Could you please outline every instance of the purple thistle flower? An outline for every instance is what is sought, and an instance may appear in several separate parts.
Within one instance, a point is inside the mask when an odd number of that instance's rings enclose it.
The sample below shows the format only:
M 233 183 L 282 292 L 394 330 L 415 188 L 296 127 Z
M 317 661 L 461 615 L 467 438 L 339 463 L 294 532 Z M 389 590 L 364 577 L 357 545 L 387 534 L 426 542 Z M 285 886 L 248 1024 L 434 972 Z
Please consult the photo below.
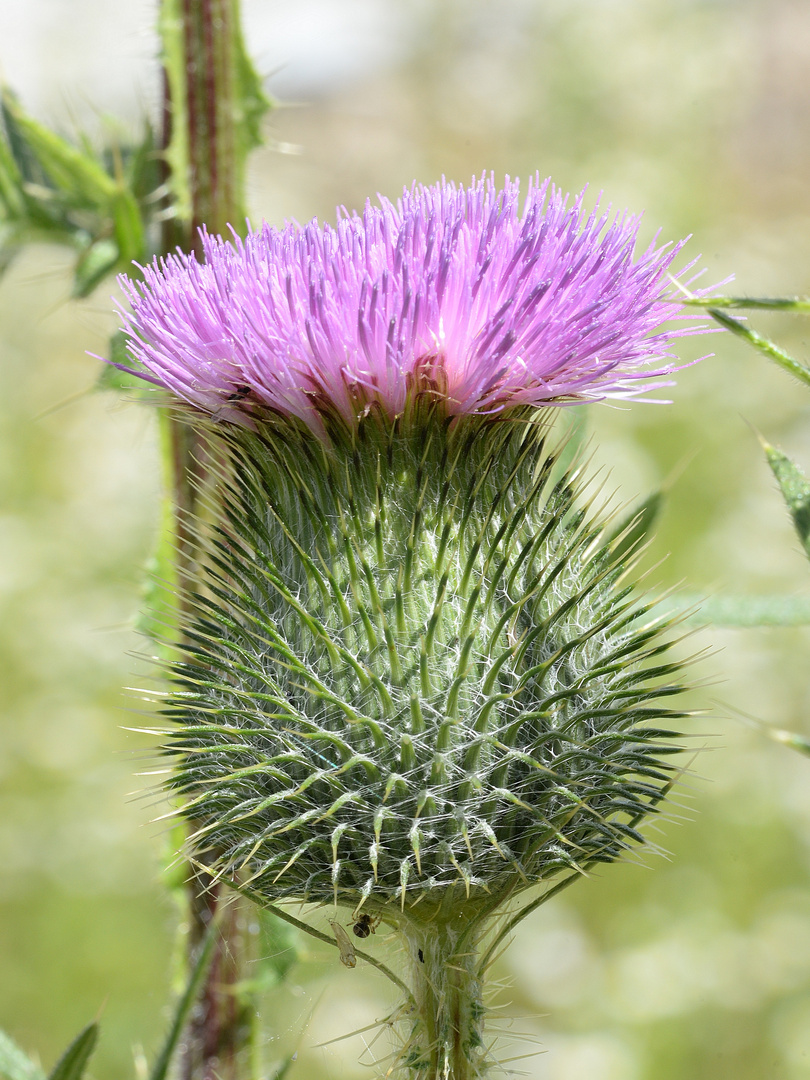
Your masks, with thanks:
M 203 236 L 205 263 L 180 253 L 143 268 L 143 281 L 120 279 L 133 311 L 122 314 L 140 376 L 219 418 L 250 424 L 248 416 L 266 410 L 296 417 L 321 432 L 321 413 L 336 412 L 349 424 L 375 406 L 391 417 L 402 412 L 409 397 L 424 392 L 445 401 L 448 414 L 493 413 L 518 405 L 534 406 L 633 396 L 668 383 L 659 381 L 677 368 L 672 339 L 706 331 L 699 315 L 684 311 L 671 291 L 668 270 L 684 244 L 651 246 L 633 259 L 640 218 L 583 210 L 583 192 L 573 202 L 538 177 L 531 183 L 521 212 L 518 182 L 507 181 L 501 191 L 485 176 L 466 189 L 445 181 L 430 187 L 413 186 L 395 205 L 381 196 L 379 207 L 367 203 L 361 216 L 343 211 L 335 227 L 289 223 L 279 230 L 266 225 L 243 240 Z M 662 324 L 678 318 L 689 321 L 662 330 Z

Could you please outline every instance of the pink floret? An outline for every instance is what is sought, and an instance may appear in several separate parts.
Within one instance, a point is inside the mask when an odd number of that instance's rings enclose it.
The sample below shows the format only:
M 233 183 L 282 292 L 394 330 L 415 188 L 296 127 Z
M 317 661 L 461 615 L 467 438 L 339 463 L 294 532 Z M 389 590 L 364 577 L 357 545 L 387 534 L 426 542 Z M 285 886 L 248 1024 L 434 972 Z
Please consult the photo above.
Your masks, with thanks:
M 220 419 L 243 423 L 264 410 L 295 416 L 320 431 L 320 414 L 337 411 L 349 425 L 370 408 L 381 408 L 390 418 L 402 412 L 410 395 L 424 392 L 445 401 L 447 414 L 494 413 L 519 405 L 546 405 L 635 396 L 660 386 L 678 366 L 672 340 L 706 330 L 705 318 L 693 309 L 684 311 L 672 287 L 669 269 L 684 244 L 649 247 L 634 258 L 639 218 L 583 210 L 583 192 L 573 201 L 536 177 L 521 208 L 517 181 L 498 189 L 490 177 L 463 188 L 447 182 L 406 190 L 396 205 L 383 198 L 359 214 L 342 211 L 335 227 L 289 223 L 279 230 L 266 225 L 243 240 L 204 236 L 204 263 L 189 255 L 171 256 L 143 269 L 143 281 L 120 279 L 132 306 L 124 315 L 129 351 L 141 376 Z

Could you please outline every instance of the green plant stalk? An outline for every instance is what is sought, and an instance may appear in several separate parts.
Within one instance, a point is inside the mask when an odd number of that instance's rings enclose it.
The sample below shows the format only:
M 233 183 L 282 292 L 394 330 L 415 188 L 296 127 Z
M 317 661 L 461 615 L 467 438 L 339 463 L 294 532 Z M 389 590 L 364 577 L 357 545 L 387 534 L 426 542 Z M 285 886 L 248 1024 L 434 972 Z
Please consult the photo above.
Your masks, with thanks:
M 484 1050 L 483 1033 L 484 1004 L 482 998 L 482 986 L 476 970 L 476 954 L 471 942 L 459 945 L 460 937 L 450 924 L 440 923 L 424 934 L 414 933 L 407 938 L 410 947 L 417 1015 L 414 1035 L 423 1037 L 406 1047 L 412 1077 L 422 1080 L 438 1080 L 442 1077 L 451 1077 L 455 1080 L 470 1080 L 481 1075 L 480 1060 Z
M 167 98 L 165 114 L 169 137 L 163 141 L 174 213 L 187 230 L 187 238 L 195 250 L 199 250 L 199 229 L 204 226 L 211 233 L 227 234 L 231 228 L 242 234 L 245 229 L 244 176 L 247 154 L 260 143 L 260 120 L 270 105 L 247 58 L 241 34 L 238 0 L 162 0 L 160 19 Z
M 477 900 L 466 900 L 464 887 L 458 885 L 446 892 L 437 908 L 426 917 L 427 912 L 405 914 L 398 920 L 397 933 L 404 943 L 409 960 L 411 1029 L 400 1053 L 400 1063 L 413 1080 L 477 1080 L 488 1072 L 489 1065 L 484 1037 L 484 1026 L 487 1010 L 484 1001 L 484 977 L 486 968 L 479 954 L 481 941 L 487 934 L 492 916 L 511 891 L 508 887 L 501 895 Z
M 247 154 L 259 141 L 259 120 L 269 104 L 247 60 L 241 36 L 238 0 L 162 0 L 160 11 L 164 80 L 163 131 L 164 178 L 169 192 L 162 230 L 161 249 L 168 252 L 176 247 L 200 252 L 199 231 L 204 225 L 212 234 L 244 229 L 244 165 Z M 249 1069 L 249 1054 L 240 1055 L 256 1027 L 244 1021 L 252 1006 L 236 987 L 245 985 L 247 936 L 243 931 L 245 900 L 190 866 L 186 893 L 187 969 L 195 970 L 212 921 L 223 906 L 218 938 L 184 1035 L 180 1074 L 184 1080 L 210 1080 L 215 1076 L 239 1080 L 243 1061 Z M 196 568 L 188 534 L 189 522 L 198 514 L 200 494 L 207 486 L 211 452 L 204 438 L 169 408 L 160 417 L 164 470 L 173 506 L 170 516 L 175 565 L 160 569 L 162 578 L 188 585 L 195 580 Z M 185 588 L 175 594 L 166 635 L 171 649 L 180 644 Z

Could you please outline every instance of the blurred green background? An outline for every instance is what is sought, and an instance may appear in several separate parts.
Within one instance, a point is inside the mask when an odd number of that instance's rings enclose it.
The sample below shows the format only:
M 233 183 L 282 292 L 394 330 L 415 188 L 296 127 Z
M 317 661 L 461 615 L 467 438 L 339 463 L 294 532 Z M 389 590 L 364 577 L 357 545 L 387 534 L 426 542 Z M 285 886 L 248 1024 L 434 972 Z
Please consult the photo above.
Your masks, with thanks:
M 703 257 L 707 284 L 735 273 L 734 293 L 756 295 L 810 293 L 810 5 L 802 0 L 256 0 L 244 4 L 248 45 L 270 88 L 288 106 L 272 113 L 266 148 L 252 158 L 248 196 L 254 222 L 333 217 L 335 204 L 356 208 L 377 191 L 392 197 L 415 179 L 551 175 L 563 189 L 599 192 L 618 209 L 645 210 L 643 238 L 693 236 L 687 251 Z M 98 1079 L 133 1076 L 133 1052 L 153 1053 L 165 1024 L 176 916 L 158 881 L 165 843 L 160 800 L 149 792 L 153 739 L 126 730 L 146 722 L 138 696 L 121 688 L 149 683 L 148 644 L 133 628 L 156 522 L 160 479 L 150 410 L 92 390 L 107 337 L 114 326 L 106 286 L 83 304 L 71 303 L 65 253 L 44 246 L 28 251 L 0 284 L 0 673 L 3 715 L 0 748 L 0 1024 L 47 1065 L 82 1024 L 100 1015 L 103 1039 L 90 1071 Z M 669 853 L 601 871 L 527 919 L 501 966 L 493 1024 L 504 1057 L 532 1054 L 505 1067 L 538 1080 L 796 1080 L 810 1076 L 810 763 L 764 738 L 740 713 L 810 734 L 808 632 L 796 630 L 700 631 L 683 650 L 711 650 L 698 666 L 693 743 L 703 750 L 655 839 Z M 714 348 L 716 356 L 681 373 L 671 404 L 592 409 L 594 466 L 606 470 L 606 487 L 628 503 L 667 482 L 668 503 L 648 560 L 648 585 L 707 591 L 810 592 L 808 569 L 750 425 L 754 425 L 810 469 L 810 395 L 727 335 L 691 342 L 690 358 Z M 0 58 L 5 76 L 37 116 L 69 132 L 76 121 L 109 138 L 106 112 L 122 115 L 124 130 L 157 100 L 152 5 L 34 0 L 0 10 Z M 388 988 L 360 968 L 350 973 L 312 948 L 287 987 L 268 998 L 269 1062 L 301 1041 L 291 1079 L 362 1076 L 384 1052 L 382 1039 L 366 1052 L 360 1037 L 319 1050 L 314 1045 L 385 1016 Z M 809 322 L 756 316 L 754 323 L 807 361 Z

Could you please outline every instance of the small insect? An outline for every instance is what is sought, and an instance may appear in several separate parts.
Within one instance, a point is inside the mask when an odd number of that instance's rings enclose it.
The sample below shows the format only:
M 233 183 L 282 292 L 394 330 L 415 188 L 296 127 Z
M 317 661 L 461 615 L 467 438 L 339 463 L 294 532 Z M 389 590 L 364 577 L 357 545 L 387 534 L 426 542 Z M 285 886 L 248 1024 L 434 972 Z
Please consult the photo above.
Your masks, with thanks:
M 343 965 L 349 968 L 355 968 L 357 961 L 355 951 L 351 941 L 343 926 L 334 920 L 329 920 L 339 949 L 340 960 Z
M 237 405 L 242 402 L 246 403 L 242 406 L 243 412 L 247 408 L 255 401 L 255 397 L 251 397 L 252 392 L 252 388 L 245 384 L 236 384 L 233 391 L 225 396 L 223 402 L 217 409 L 213 410 L 212 415 L 215 419 L 219 419 L 223 415 L 227 415 L 227 409 Z
M 375 917 L 368 914 L 361 914 L 357 919 L 353 927 L 353 931 L 354 935 L 360 938 L 367 938 L 371 933 L 375 933 L 377 928 L 382 920 L 380 916 Z
M 242 400 L 248 396 L 251 392 L 251 388 L 247 385 L 242 384 L 235 387 L 234 392 L 230 394 L 226 397 L 226 401 L 231 402 L 237 402 Z

